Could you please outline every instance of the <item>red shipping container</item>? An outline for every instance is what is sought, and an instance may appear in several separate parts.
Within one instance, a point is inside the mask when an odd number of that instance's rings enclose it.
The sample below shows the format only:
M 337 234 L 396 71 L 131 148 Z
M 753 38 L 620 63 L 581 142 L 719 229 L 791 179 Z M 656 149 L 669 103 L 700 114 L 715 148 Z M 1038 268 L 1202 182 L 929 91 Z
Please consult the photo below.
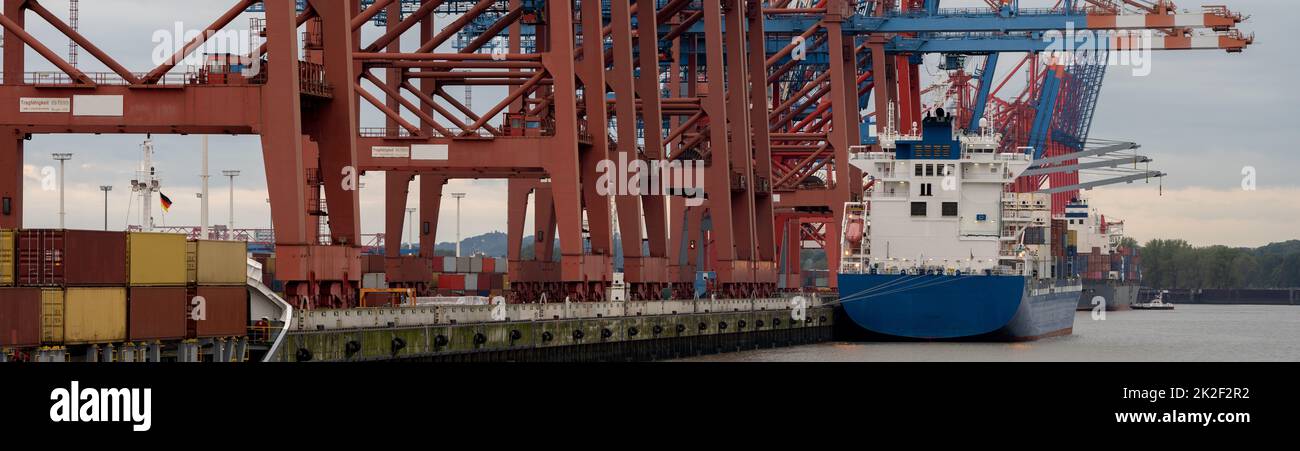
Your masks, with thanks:
M 484 257 L 482 263 L 482 273 L 492 273 L 496 272 L 495 265 L 495 259 L 488 257 Z
M 438 284 L 439 292 L 444 292 L 444 290 L 455 291 L 461 291 L 465 289 L 465 274 L 449 274 L 443 273 L 439 275 Z
M 128 306 L 128 339 L 133 340 L 165 340 L 185 338 L 187 329 L 187 287 L 131 287 L 129 291 Z
M 242 286 L 198 286 L 190 288 L 189 317 L 188 321 L 189 338 L 237 336 L 246 336 L 249 321 L 247 288 Z M 193 319 L 195 306 L 195 296 L 203 296 L 204 318 L 200 320 Z
M 362 254 L 362 262 L 361 269 L 362 273 L 380 273 L 385 272 L 385 258 L 383 255 L 369 254 Z
M 41 288 L 0 288 L 0 346 L 35 346 L 40 344 L 41 336 Z
M 18 232 L 17 284 L 21 286 L 119 286 L 128 284 L 127 269 L 127 235 L 121 232 L 39 229 L 27 229 Z
M 399 282 L 426 282 L 432 280 L 433 273 L 431 260 L 427 258 L 413 257 L 397 257 L 395 258 L 385 258 L 383 272 L 387 274 L 386 280 L 390 283 Z

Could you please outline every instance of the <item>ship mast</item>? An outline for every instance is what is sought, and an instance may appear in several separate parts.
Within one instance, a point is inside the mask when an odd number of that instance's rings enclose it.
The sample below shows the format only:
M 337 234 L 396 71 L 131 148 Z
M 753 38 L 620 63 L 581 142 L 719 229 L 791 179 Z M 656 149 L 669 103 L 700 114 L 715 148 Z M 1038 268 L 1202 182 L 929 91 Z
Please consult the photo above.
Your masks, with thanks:
M 132 191 L 140 196 L 141 204 L 141 219 L 140 223 L 142 231 L 152 231 L 154 227 L 151 204 L 153 192 L 160 191 L 160 181 L 156 176 L 156 171 L 152 163 L 153 145 L 152 140 L 147 138 L 141 145 L 142 151 L 142 162 L 137 174 L 137 178 L 131 181 Z

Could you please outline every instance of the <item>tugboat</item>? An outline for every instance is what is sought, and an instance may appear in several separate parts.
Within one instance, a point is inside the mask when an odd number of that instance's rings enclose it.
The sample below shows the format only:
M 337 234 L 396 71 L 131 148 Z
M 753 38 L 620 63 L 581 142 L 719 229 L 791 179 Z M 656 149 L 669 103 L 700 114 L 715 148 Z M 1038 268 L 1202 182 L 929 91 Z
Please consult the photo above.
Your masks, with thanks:
M 1081 289 L 1080 280 L 1064 272 L 1052 252 L 1050 198 L 1044 194 L 1006 192 L 1006 187 L 1033 163 L 1032 148 L 1000 151 L 1001 135 L 989 131 L 984 120 L 974 134 L 955 129 L 953 118 L 938 108 L 907 136 L 897 132 L 890 109 L 887 126 L 878 136 L 881 152 L 865 152 L 866 148 L 854 148 L 849 162 L 872 177 L 864 202 L 846 202 L 841 241 L 843 254 L 838 274 L 840 302 L 845 314 L 858 326 L 872 333 L 916 339 L 949 339 L 966 338 L 1023 341 L 1070 334 Z
M 1164 295 L 1169 292 L 1167 290 L 1159 291 L 1156 296 L 1152 301 L 1144 303 L 1136 303 L 1132 305 L 1132 309 L 1147 310 L 1172 310 L 1175 308 L 1173 303 L 1165 303 L 1163 300 Z

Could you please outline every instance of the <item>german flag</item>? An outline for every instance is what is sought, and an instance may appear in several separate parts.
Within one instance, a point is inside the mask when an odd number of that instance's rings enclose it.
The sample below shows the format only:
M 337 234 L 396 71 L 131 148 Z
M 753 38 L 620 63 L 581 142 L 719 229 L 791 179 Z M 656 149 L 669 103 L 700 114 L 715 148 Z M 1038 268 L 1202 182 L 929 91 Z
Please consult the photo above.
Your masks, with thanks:
M 165 212 L 169 211 L 170 206 L 172 205 L 172 201 L 164 194 L 160 193 L 160 199 L 161 205 L 164 211 Z

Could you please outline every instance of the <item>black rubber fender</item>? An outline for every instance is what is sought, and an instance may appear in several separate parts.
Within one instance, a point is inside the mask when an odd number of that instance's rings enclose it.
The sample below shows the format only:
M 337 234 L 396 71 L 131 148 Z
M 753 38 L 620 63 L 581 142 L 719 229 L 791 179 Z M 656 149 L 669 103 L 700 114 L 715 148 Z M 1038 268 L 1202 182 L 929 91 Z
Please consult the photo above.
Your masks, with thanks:
M 433 342 L 435 347 L 440 347 L 448 345 L 448 338 L 444 335 L 439 334 L 435 336 Z
M 311 361 L 313 357 L 312 353 L 309 349 L 305 348 L 300 348 L 295 352 L 295 357 L 296 361 L 301 362 L 307 362 Z

